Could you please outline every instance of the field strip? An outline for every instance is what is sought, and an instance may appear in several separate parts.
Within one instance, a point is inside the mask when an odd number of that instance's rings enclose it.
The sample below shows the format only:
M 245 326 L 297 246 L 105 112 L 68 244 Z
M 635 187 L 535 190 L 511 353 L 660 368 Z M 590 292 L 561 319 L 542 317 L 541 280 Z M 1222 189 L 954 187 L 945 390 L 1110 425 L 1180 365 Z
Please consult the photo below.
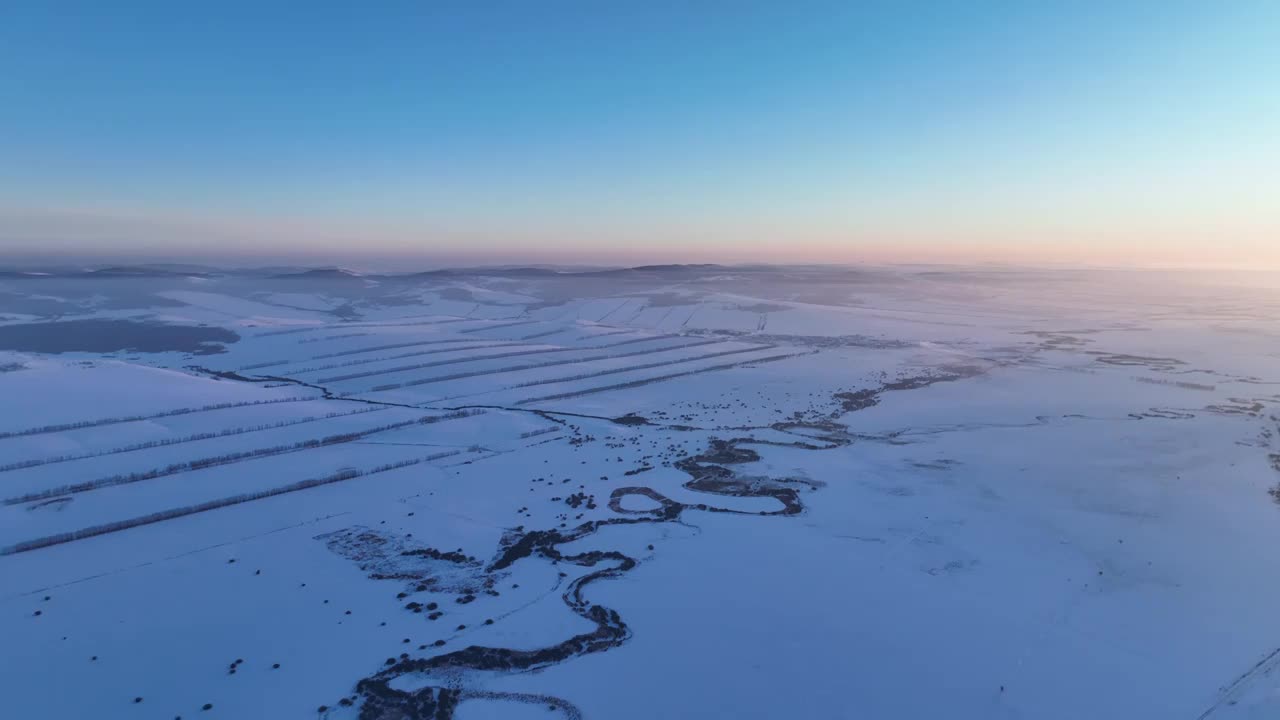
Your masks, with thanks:
M 317 517 L 264 531 L 185 551 L 180 553 L 103 572 L 99 572 L 51 585 L 7 595 L 0 595 L 0 603 L 17 598 L 72 586 L 106 577 L 168 562 L 177 559 L 229 546 L 310 525 L 321 523 L 337 517 L 349 515 L 349 510 Z M 0 555 L 6 554 L 0 551 Z
M 260 432 L 315 422 L 389 410 L 388 406 L 355 409 L 351 411 L 329 413 L 324 415 L 278 421 L 274 423 L 245 427 L 231 428 L 215 432 L 200 433 L 181 437 L 143 442 L 111 449 L 84 453 L 76 455 L 66 455 L 49 458 L 32 459 L 0 465 L 0 473 L 46 465 L 170 446 L 191 442 Z
M 476 341 L 466 338 L 446 338 L 397 343 L 373 346 L 368 346 L 354 349 L 311 356 L 310 360 L 320 360 L 372 352 L 428 345 L 465 343 Z
M 183 408 L 147 415 L 126 416 L 46 426 L 6 432 L 0 432 L 0 440 L 16 437 L 22 437 L 133 422 L 137 422 L 226 409 L 292 402 L 312 402 L 324 399 L 319 397 L 290 397 L 282 398 L 216 404 L 191 408 Z
M 347 328 L 367 328 L 400 327 L 427 326 L 433 325 L 448 324 L 460 322 L 474 322 L 474 319 L 462 317 L 449 317 L 441 320 L 425 321 L 399 322 L 392 322 L 388 321 L 382 322 L 348 323 L 341 324 L 340 327 Z
M 324 365 L 319 365 L 283 371 L 288 374 L 292 375 L 315 372 L 399 359 L 452 352 L 500 347 L 525 346 L 524 344 L 514 341 L 471 341 L 478 343 L 464 346 L 458 346 L 421 351 L 416 351 L 387 356 L 371 357 Z
M 0 556 L 20 553 L 75 541 L 217 509 L 228 507 L 267 498 L 376 474 L 433 461 L 461 454 L 462 450 L 455 449 L 417 458 L 376 467 L 367 471 L 347 470 L 329 475 L 297 482 L 271 489 L 239 495 L 154 513 L 135 518 L 94 526 L 80 530 L 21 542 L 0 549 Z
M 1223 706 L 1234 705 L 1238 695 L 1246 688 L 1261 677 L 1267 675 L 1280 664 L 1280 648 L 1277 648 L 1260 660 L 1251 668 L 1222 689 L 1219 699 L 1205 711 L 1197 717 L 1197 720 L 1206 720 Z
M 657 340 L 672 336 L 649 336 L 604 345 L 556 347 L 542 348 L 474 356 L 424 363 L 405 365 L 371 371 L 321 378 L 315 381 L 318 384 L 344 381 L 394 373 L 475 361 L 527 355 L 584 351 L 615 347 L 642 342 Z
M 757 345 L 752 347 L 729 350 L 693 356 L 687 356 L 641 364 L 582 373 L 576 375 L 532 380 L 497 388 L 489 388 L 480 391 L 442 397 L 433 402 L 438 402 L 502 393 L 534 386 L 586 380 L 602 376 L 623 373 L 679 364 L 695 362 L 731 355 L 752 352 L 761 352 L 775 349 L 778 345 Z
M 290 328 L 278 330 L 272 330 L 254 334 L 252 337 L 258 338 L 262 337 L 281 336 L 293 334 L 297 334 L 336 327 L 331 323 L 324 324 Z
M 500 329 L 505 328 L 545 322 L 540 320 L 524 320 L 520 321 L 504 323 L 460 330 L 459 332 L 465 334 L 474 333 L 486 330 Z
M 419 326 L 445 324 L 468 321 L 467 318 L 443 316 L 436 316 L 442 318 L 437 320 L 402 322 L 371 322 L 355 323 L 339 322 L 269 331 L 255 334 L 251 337 L 263 337 L 287 335 L 328 329 L 335 330 L 343 330 L 353 328 L 369 328 Z
M 662 361 L 605 370 L 569 376 L 530 381 L 513 385 L 504 389 L 515 389 L 555 383 L 590 379 L 602 376 L 666 366 L 699 361 L 737 354 L 775 349 L 777 345 L 761 345 L 747 348 L 742 348 Z
M 367 346 L 350 350 L 320 354 L 304 359 L 292 359 L 274 360 L 249 364 L 237 369 L 244 371 L 317 360 L 322 360 L 379 351 L 419 346 L 443 344 L 453 344 L 479 341 L 466 338 L 449 338 L 397 343 L 374 346 Z
M 4 499 L 0 503 L 7 506 L 40 501 L 115 486 L 178 475 L 195 470 L 217 467 L 307 450 L 353 442 L 380 433 L 416 425 L 423 425 L 470 416 L 477 413 L 456 412 L 443 415 L 433 415 L 384 425 L 359 431 L 344 433 L 293 443 L 259 448 L 173 464 L 149 471 L 114 475 L 29 493 Z
M 550 330 L 540 331 L 536 333 L 518 338 L 518 340 L 522 341 L 541 338 L 565 332 L 566 332 L 571 328 L 565 327 L 559 327 Z
M 605 319 L 606 319 L 628 305 L 634 298 L 623 298 L 622 302 L 597 320 L 595 321 L 598 323 L 603 323 Z
M 296 344 L 310 344 L 354 337 L 364 337 L 371 333 L 356 332 L 358 333 L 347 333 L 321 337 L 317 338 L 306 338 L 298 340 Z
M 542 397 L 525 399 L 515 402 L 514 405 L 521 405 L 539 402 L 571 398 L 603 392 L 633 388 L 686 376 L 730 369 L 742 366 L 776 361 L 808 354 L 808 352 L 793 352 L 734 363 L 730 363 L 638 380 L 624 383 L 550 395 Z
M 319 378 L 314 382 L 321 384 L 340 382 L 382 375 L 461 363 L 527 355 L 564 352 L 582 349 L 577 348 L 551 347 L 545 348 L 518 350 L 486 354 L 481 354 L 423 363 L 417 363 L 373 370 Z
M 499 374 L 563 365 L 591 362 L 608 359 L 616 359 L 712 344 L 719 344 L 727 341 L 717 340 L 703 340 L 666 347 L 616 353 L 609 353 L 580 358 L 546 361 L 495 369 L 472 371 L 409 381 L 402 383 L 374 387 L 368 392 L 377 392 L 404 388 L 486 375 Z
M 581 328 L 577 326 L 564 326 L 558 328 L 533 334 L 519 338 L 519 340 L 527 340 L 545 337 Z M 612 335 L 632 333 L 637 331 L 632 328 L 627 328 L 605 332 L 595 333 L 584 337 L 584 339 L 595 339 Z

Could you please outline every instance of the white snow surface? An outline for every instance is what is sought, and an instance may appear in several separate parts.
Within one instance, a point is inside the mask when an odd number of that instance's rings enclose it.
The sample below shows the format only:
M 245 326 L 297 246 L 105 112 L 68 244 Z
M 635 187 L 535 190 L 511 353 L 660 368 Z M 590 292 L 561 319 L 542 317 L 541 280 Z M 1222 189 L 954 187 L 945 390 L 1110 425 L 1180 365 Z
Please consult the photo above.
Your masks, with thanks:
M 299 279 L 230 274 L 191 279 L 6 279 L 0 291 L 0 718 L 913 718 L 1262 720 L 1280 711 L 1280 442 L 1280 284 L 1261 276 L 1117 271 L 708 267 L 572 274 L 516 273 Z M 200 348 L 181 342 L 102 350 L 93 321 L 221 335 Z M 47 351 L 31 334 L 67 334 L 85 334 L 84 347 Z

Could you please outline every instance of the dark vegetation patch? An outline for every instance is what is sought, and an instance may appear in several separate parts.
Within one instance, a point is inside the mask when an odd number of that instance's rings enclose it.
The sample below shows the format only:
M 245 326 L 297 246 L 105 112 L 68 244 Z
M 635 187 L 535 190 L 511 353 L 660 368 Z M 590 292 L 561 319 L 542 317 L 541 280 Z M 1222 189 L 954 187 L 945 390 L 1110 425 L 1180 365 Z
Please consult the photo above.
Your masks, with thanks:
M 1280 453 L 1271 453 L 1268 457 L 1271 467 L 1278 472 L 1280 472 Z M 1280 483 L 1268 490 L 1268 493 L 1274 501 L 1280 504 Z
M 1176 409 L 1166 408 L 1152 408 L 1147 411 L 1139 413 L 1129 413 L 1129 417 L 1136 419 L 1150 418 L 1165 419 L 1175 419 L 1179 420 L 1192 419 L 1196 416 L 1192 413 Z
M 1134 380 L 1142 383 L 1176 387 L 1183 389 L 1206 391 L 1216 391 L 1218 386 L 1190 382 L 1186 381 L 1178 381 L 1159 378 L 1153 378 L 1138 376 Z
M 225 351 L 224 344 L 238 342 L 239 334 L 225 328 L 107 319 L 87 319 L 0 326 L 0 350 L 10 350 L 45 353 L 81 352 L 107 353 L 120 351 L 139 352 L 185 352 L 197 355 L 217 354 Z
M 1183 361 L 1173 358 L 1141 356 L 1122 353 L 1113 353 L 1098 351 L 1085 351 L 1090 355 L 1095 356 L 1097 362 L 1117 366 L 1133 366 L 1144 367 L 1157 371 L 1172 371 L 1187 364 Z
M 1095 334 L 1096 330 L 1071 330 L 1067 331 L 1026 331 L 1020 334 L 1032 336 L 1040 340 L 1039 345 L 1041 349 L 1050 350 L 1058 350 L 1079 348 L 1091 343 L 1091 339 L 1076 337 L 1080 335 Z
M 1258 417 L 1266 407 L 1260 400 L 1239 398 L 1229 398 L 1226 403 L 1211 404 L 1205 407 L 1205 411 L 1221 415 L 1244 415 L 1252 417 Z
M 877 405 L 883 392 L 920 389 L 936 383 L 954 381 L 972 377 L 982 373 L 983 369 L 976 366 L 956 366 L 936 373 L 902 378 L 882 385 L 876 388 L 863 389 L 855 391 L 837 393 L 834 397 L 840 401 L 844 412 L 853 412 L 863 410 Z
M 397 600 L 403 601 L 420 592 L 454 593 L 464 597 L 491 589 L 500 578 L 485 571 L 482 561 L 465 554 L 462 550 L 444 551 L 415 543 L 409 537 L 391 534 L 360 526 L 355 526 L 317 536 L 332 552 L 355 562 L 371 579 L 404 581 L 405 590 L 397 594 Z M 410 612 L 436 611 L 437 603 L 422 604 L 415 601 L 405 605 Z

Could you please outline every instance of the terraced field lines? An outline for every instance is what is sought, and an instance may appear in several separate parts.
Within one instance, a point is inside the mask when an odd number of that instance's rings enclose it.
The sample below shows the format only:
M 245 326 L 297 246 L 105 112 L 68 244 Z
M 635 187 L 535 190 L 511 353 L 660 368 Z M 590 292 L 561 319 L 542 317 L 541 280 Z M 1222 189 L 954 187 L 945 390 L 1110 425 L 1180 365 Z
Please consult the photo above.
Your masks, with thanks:
M 659 339 L 665 336 L 655 336 L 628 340 L 610 344 L 584 347 L 578 346 L 542 348 L 484 355 L 478 355 L 426 363 L 399 366 L 371 371 L 321 378 L 315 381 L 319 383 L 340 382 L 374 376 L 481 360 L 485 360 L 528 355 L 570 352 L 606 348 Z
M 365 347 L 354 349 L 311 356 L 308 360 L 312 361 L 329 359 L 373 352 L 419 346 L 443 344 L 473 343 L 480 341 L 467 338 L 451 338 L 420 341 L 416 341 Z M 245 365 L 238 368 L 239 372 L 293 364 L 301 361 L 294 359 L 278 359 Z
M 252 493 L 247 493 L 106 524 L 94 526 L 76 531 L 24 541 L 0 549 L 0 556 L 20 553 L 121 531 L 132 528 L 259 500 L 412 466 L 458 455 L 464 451 L 455 449 L 417 458 L 376 467 L 366 471 L 346 470 L 318 478 L 305 480 L 278 487 Z
M 65 462 L 126 453 L 199 441 L 247 434 L 295 426 L 320 421 L 385 411 L 391 407 L 368 407 L 345 412 L 335 412 L 317 416 L 281 421 L 244 428 L 232 428 L 216 432 L 200 433 L 181 437 L 150 441 L 106 450 L 69 455 L 20 461 L 0 466 L 0 473 Z
M 602 323 L 609 317 L 616 313 L 631 302 L 633 298 L 626 298 L 621 301 L 622 302 L 600 318 L 595 322 Z
M 528 340 L 541 338 L 566 332 L 568 332 L 570 328 L 560 327 L 549 330 L 542 331 L 529 335 L 520 337 L 519 340 L 523 341 Z
M 264 337 L 281 336 L 314 331 L 334 327 L 325 323 L 324 325 L 317 325 L 284 329 L 280 330 L 274 330 L 257 333 L 252 336 L 258 338 Z
M 520 405 L 578 397 L 591 394 L 633 388 L 687 376 L 730 369 L 742 366 L 760 364 L 777 361 L 808 354 L 810 352 L 795 352 L 738 362 L 719 365 L 683 372 L 675 373 L 618 384 L 556 394 L 535 398 L 530 398 L 518 401 L 513 405 Z
M 449 317 L 436 320 L 401 322 L 329 323 L 318 325 L 269 331 L 255 334 L 254 338 L 289 335 L 324 330 L 338 330 L 357 329 L 428 326 L 448 324 L 469 321 L 465 318 Z
M 426 321 L 398 322 L 379 322 L 357 323 L 344 323 L 339 327 L 348 328 L 372 328 L 395 327 L 407 327 L 426 326 L 448 324 L 472 321 L 468 319 L 460 317 L 451 317 L 443 319 Z
M 17 437 L 22 437 L 118 424 L 151 420 L 227 409 L 272 404 L 296 402 L 313 402 L 323 399 L 316 397 L 290 397 L 207 405 L 193 408 L 181 408 L 148 415 L 126 416 L 43 426 L 16 431 L 0 432 L 0 440 Z
M 502 347 L 519 346 L 523 344 L 512 341 L 494 341 L 460 347 L 439 348 L 434 350 L 418 351 L 378 357 L 361 359 L 323 365 L 319 365 L 286 371 L 290 375 L 297 375 L 345 367 L 351 367 L 385 361 L 436 354 Z
M 489 330 L 493 330 L 511 327 L 521 326 L 543 322 L 538 320 L 527 320 L 486 326 L 474 328 L 470 328 L 459 331 L 461 333 L 474 333 Z
M 610 353 L 572 359 L 548 361 L 488 370 L 474 371 L 434 377 L 375 387 L 370 392 L 377 392 L 412 387 L 441 382 L 494 374 L 501 374 L 518 371 L 563 365 L 591 362 L 606 359 L 615 359 L 685 348 L 725 342 L 721 340 L 701 340 L 695 342 L 683 343 L 678 345 L 619 353 Z
M 448 415 L 431 415 L 411 420 L 388 424 L 365 430 L 338 434 L 310 440 L 218 455 L 170 465 L 148 471 L 114 475 L 7 498 L 1 502 L 6 506 L 46 500 L 56 497 L 87 492 L 107 487 L 122 485 L 183 474 L 192 471 L 235 464 L 248 461 L 352 442 L 380 433 L 420 424 L 427 424 L 470 416 L 464 413 L 452 413 Z
M 312 356 L 309 360 L 319 360 L 380 351 L 427 345 L 448 344 L 471 342 L 476 341 L 465 338 L 447 338 L 443 339 L 422 340 L 364 347 L 348 350 Z
M 423 363 L 417 363 L 373 370 L 319 378 L 314 382 L 324 384 L 341 382 L 394 373 L 462 363 L 526 355 L 559 352 L 565 352 L 574 348 L 543 348 L 537 349 L 470 355 L 464 357 Z
M 743 353 L 770 350 L 776 348 L 776 345 L 764 345 L 745 348 L 741 348 L 694 356 L 611 369 L 590 373 L 531 381 L 510 386 L 510 390 L 540 385 L 589 379 L 602 376 L 680 364 L 694 362 Z

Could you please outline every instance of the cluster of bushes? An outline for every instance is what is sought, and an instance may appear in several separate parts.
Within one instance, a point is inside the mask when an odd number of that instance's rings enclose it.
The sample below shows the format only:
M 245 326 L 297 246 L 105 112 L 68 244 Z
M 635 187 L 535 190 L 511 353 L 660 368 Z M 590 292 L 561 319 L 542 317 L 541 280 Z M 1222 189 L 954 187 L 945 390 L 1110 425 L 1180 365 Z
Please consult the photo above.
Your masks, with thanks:
M 560 428 L 557 426 L 550 426 L 542 428 L 528 431 L 520 433 L 519 438 L 522 439 L 526 439 L 537 436 L 550 433 L 559 432 Z
M 1140 376 L 1135 376 L 1135 380 L 1143 383 L 1178 387 L 1184 389 L 1207 391 L 1216 391 L 1217 386 L 1185 381 L 1180 381 Z

